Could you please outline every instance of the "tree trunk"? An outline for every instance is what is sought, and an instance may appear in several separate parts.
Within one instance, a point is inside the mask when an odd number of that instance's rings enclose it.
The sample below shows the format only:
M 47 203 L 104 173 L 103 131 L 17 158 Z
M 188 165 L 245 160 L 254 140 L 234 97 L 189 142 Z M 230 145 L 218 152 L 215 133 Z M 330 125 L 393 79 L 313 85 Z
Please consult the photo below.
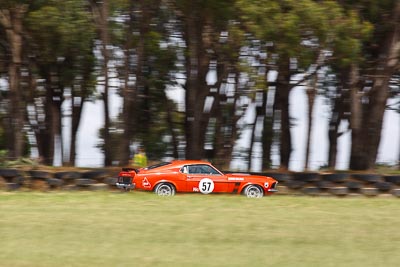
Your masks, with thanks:
M 130 66 L 132 65 L 131 58 L 131 54 L 133 49 L 132 44 L 132 40 L 134 17 L 134 5 L 132 0 L 130 3 L 130 8 L 129 17 L 126 34 L 126 41 L 124 49 L 124 58 L 125 62 L 124 67 L 124 84 L 122 93 L 123 97 L 123 112 L 122 110 L 123 127 L 124 131 L 122 140 L 121 141 L 121 165 L 125 166 L 128 165 L 131 159 L 131 153 L 130 146 L 134 135 L 136 123 L 135 123 L 137 115 L 136 114 L 136 86 L 130 85 L 129 77 L 133 71 Z M 138 62 L 141 62 L 142 55 L 139 53 L 143 50 L 139 47 L 137 52 Z M 144 42 L 141 37 L 139 40 L 139 45 Z
M 364 145 L 362 125 L 363 112 L 361 100 L 362 94 L 359 90 L 358 86 L 359 78 L 359 73 L 358 66 L 352 65 L 350 71 L 349 84 L 351 99 L 351 112 L 350 127 L 352 132 L 351 137 L 352 141 L 351 148 L 350 165 L 350 169 L 357 170 L 363 170 L 367 169 L 366 161 L 366 153 Z
M 369 110 L 370 112 L 367 123 L 368 129 L 373 130 L 367 132 L 370 140 L 368 143 L 368 168 L 372 168 L 375 164 L 377 157 L 381 136 L 384 113 L 386 109 L 387 101 L 389 94 L 389 84 L 390 80 L 397 69 L 399 64 L 400 42 L 400 2 L 397 1 L 393 17 L 393 21 L 395 24 L 393 31 L 388 38 L 385 46 L 382 51 L 380 59 L 382 61 L 378 63 L 373 86 L 370 92 Z
M 338 138 L 343 134 L 338 132 L 340 124 L 344 116 L 345 106 L 345 102 L 349 96 L 345 92 L 349 90 L 343 90 L 341 86 L 338 86 L 336 89 L 339 96 L 335 98 L 333 103 L 332 114 L 329 123 L 328 137 L 329 141 L 328 162 L 328 168 L 332 169 L 336 169 L 337 150 Z
M 108 47 L 110 44 L 108 28 L 109 8 L 109 4 L 108 0 L 103 0 L 101 7 L 100 26 L 100 35 L 102 43 L 102 49 L 101 49 L 104 61 L 103 62 L 103 67 L 102 71 L 104 76 L 104 91 L 102 95 L 103 96 L 104 110 L 104 166 L 112 166 L 112 151 L 110 133 L 110 129 L 109 92 L 109 74 L 108 67 L 110 56 L 109 48 Z
M 204 148 L 205 136 L 209 115 L 204 112 L 204 107 L 205 99 L 209 92 L 209 89 L 206 83 L 206 77 L 210 60 L 205 45 L 203 38 L 205 27 L 203 18 L 199 11 L 197 6 L 191 2 L 188 7 L 185 20 L 185 38 L 187 50 L 186 57 L 186 71 L 187 75 L 185 100 L 186 114 L 185 126 L 186 144 L 186 159 L 200 159 L 204 158 L 205 154 Z
M 39 155 L 45 165 L 51 166 L 54 162 L 55 142 L 55 138 L 58 119 L 59 114 L 58 109 L 56 104 L 53 100 L 54 96 L 53 79 L 51 71 L 43 72 L 43 77 L 46 77 L 46 90 L 45 105 L 44 109 L 45 113 L 44 126 L 43 128 L 39 128 L 39 132 L 37 134 L 37 139 L 38 145 Z
M 316 74 L 315 77 L 312 77 L 309 86 L 306 91 L 307 96 L 308 100 L 308 116 L 307 135 L 306 148 L 305 161 L 304 170 L 308 170 L 310 168 L 309 163 L 310 149 L 311 141 L 311 137 L 313 121 L 313 116 L 314 102 L 316 93 L 317 79 Z
M 268 106 L 268 91 L 265 91 L 264 94 L 263 106 L 264 116 L 263 124 L 262 139 L 262 149 L 263 153 L 262 160 L 262 170 L 266 170 L 271 168 L 272 164 L 271 157 L 271 151 L 274 132 L 273 134 L 273 127 L 274 111 L 273 104 L 270 106 Z
M 258 118 L 258 110 L 256 106 L 256 110 L 254 120 L 251 125 L 251 132 L 250 143 L 247 158 L 247 168 L 250 172 L 252 163 L 253 155 L 253 149 L 255 142 L 256 136 L 256 129 Z
M 284 60 L 285 64 L 282 64 L 279 69 L 277 81 L 277 93 L 276 98 L 277 110 L 279 110 L 280 128 L 280 169 L 287 170 L 289 167 L 290 158 L 292 150 L 291 135 L 290 129 L 291 127 L 290 121 L 289 106 L 289 96 L 291 88 L 290 84 L 290 80 L 289 59 Z
M 82 111 L 85 100 L 83 96 L 81 96 L 79 102 L 77 103 L 75 102 L 75 98 L 76 97 L 72 96 L 71 101 L 71 108 L 72 112 L 71 119 L 71 139 L 69 152 L 69 160 L 67 164 L 67 165 L 71 166 L 75 166 L 76 156 L 76 143 L 78 130 L 80 123 Z
M 254 146 L 256 142 L 260 142 L 260 134 L 256 132 L 258 123 L 259 123 L 260 119 L 263 119 L 265 114 L 264 105 L 264 100 L 265 94 L 263 91 L 260 95 L 261 95 L 261 99 L 256 99 L 255 104 L 255 116 L 254 120 L 252 124 L 251 135 L 250 145 L 248 155 L 248 171 L 249 169 L 250 171 L 253 160 L 253 154 Z M 256 95 L 259 95 L 258 92 Z
M 93 0 L 89 0 L 94 17 L 95 22 L 98 30 L 101 42 L 101 52 L 103 57 L 102 68 L 102 74 L 104 77 L 104 90 L 101 95 L 103 100 L 104 110 L 104 147 L 104 165 L 109 167 L 112 163 L 112 157 L 110 133 L 109 102 L 109 79 L 108 66 L 110 58 L 110 54 L 109 49 L 110 42 L 108 25 L 109 13 L 109 0 L 103 0 L 100 5 Z
M 175 159 L 179 159 L 178 146 L 178 140 L 177 135 L 175 131 L 176 128 L 173 121 L 172 111 L 173 107 L 172 109 L 173 104 L 169 101 L 171 100 L 167 100 L 166 105 L 167 105 L 166 110 L 167 108 L 167 124 L 171 135 L 172 141 L 172 157 Z
M 25 109 L 20 81 L 21 77 L 20 70 L 21 72 L 22 56 L 22 34 L 23 30 L 22 21 L 27 9 L 27 5 L 20 4 L 10 9 L 0 9 L 0 22 L 6 30 L 6 36 L 9 44 L 11 56 L 11 61 L 8 68 L 10 95 L 10 105 L 8 113 L 10 117 L 9 122 L 10 124 L 7 131 L 8 133 L 8 142 L 9 156 L 12 158 L 18 158 L 23 156 L 24 140 L 24 134 L 23 130 L 25 118 Z
M 237 69 L 233 65 L 233 72 L 235 79 L 235 91 L 232 97 L 223 96 L 218 92 L 217 96 L 217 101 L 216 105 L 218 105 L 217 112 L 215 115 L 216 120 L 216 124 L 214 146 L 214 158 L 213 163 L 221 169 L 229 169 L 230 162 L 232 161 L 232 154 L 235 143 L 238 137 L 237 128 L 237 122 L 241 116 L 236 108 L 237 106 L 237 102 L 240 96 L 238 91 L 239 81 L 239 74 Z M 221 105 L 221 102 L 227 103 L 225 105 Z

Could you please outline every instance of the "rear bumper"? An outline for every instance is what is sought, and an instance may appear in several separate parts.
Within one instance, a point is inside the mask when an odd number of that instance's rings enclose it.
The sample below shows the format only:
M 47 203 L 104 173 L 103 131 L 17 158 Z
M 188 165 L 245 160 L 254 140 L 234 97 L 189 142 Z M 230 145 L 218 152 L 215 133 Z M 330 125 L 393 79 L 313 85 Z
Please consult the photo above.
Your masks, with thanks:
M 278 190 L 276 189 L 269 189 L 266 191 L 271 192 L 278 192 Z
M 133 189 L 135 188 L 135 184 L 130 184 L 116 183 L 117 188 L 122 189 L 126 189 L 124 190 L 129 189 Z

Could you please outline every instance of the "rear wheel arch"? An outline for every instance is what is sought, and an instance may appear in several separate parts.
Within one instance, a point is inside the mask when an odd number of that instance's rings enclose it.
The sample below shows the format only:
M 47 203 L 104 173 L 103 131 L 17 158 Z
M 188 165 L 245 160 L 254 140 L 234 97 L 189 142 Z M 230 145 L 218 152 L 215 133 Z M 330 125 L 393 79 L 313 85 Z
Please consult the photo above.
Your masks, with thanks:
M 168 181 L 159 181 L 154 185 L 153 190 L 154 193 L 160 196 L 171 196 L 175 195 L 176 191 L 176 187 L 172 182 Z
M 176 187 L 175 183 L 169 180 L 160 180 L 156 182 L 152 188 L 153 192 L 157 185 L 158 185 L 162 183 L 166 183 L 172 185 L 175 189 L 175 191 L 177 187 Z

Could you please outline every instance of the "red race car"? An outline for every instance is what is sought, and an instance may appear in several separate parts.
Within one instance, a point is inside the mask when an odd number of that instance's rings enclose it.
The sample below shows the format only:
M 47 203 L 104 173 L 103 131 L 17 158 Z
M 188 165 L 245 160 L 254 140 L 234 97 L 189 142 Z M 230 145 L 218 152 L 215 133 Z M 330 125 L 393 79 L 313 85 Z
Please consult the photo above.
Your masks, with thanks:
M 123 168 L 119 175 L 116 185 L 118 188 L 126 190 L 136 189 L 148 191 L 153 191 L 160 196 L 171 196 L 178 192 L 198 192 L 203 194 L 216 193 L 231 193 L 242 194 L 248 197 L 259 198 L 277 191 L 277 181 L 270 177 L 245 174 L 224 174 L 217 169 L 208 162 L 191 160 L 178 160 L 170 162 L 165 162 L 137 170 L 132 168 Z

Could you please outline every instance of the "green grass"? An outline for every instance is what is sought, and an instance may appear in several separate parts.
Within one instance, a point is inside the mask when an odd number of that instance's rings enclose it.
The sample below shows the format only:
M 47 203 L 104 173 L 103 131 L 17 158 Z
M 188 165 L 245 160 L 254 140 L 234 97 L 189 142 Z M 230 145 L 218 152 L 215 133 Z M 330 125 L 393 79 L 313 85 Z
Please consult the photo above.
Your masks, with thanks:
M 392 198 L 350 198 L 346 199 L 276 196 L 254 199 L 228 195 L 178 195 L 172 198 L 162 198 L 149 193 L 74 192 L 44 193 L 22 192 L 10 193 L 0 192 L 0 266 L 229 266 L 398 266 L 400 259 L 400 200 Z

